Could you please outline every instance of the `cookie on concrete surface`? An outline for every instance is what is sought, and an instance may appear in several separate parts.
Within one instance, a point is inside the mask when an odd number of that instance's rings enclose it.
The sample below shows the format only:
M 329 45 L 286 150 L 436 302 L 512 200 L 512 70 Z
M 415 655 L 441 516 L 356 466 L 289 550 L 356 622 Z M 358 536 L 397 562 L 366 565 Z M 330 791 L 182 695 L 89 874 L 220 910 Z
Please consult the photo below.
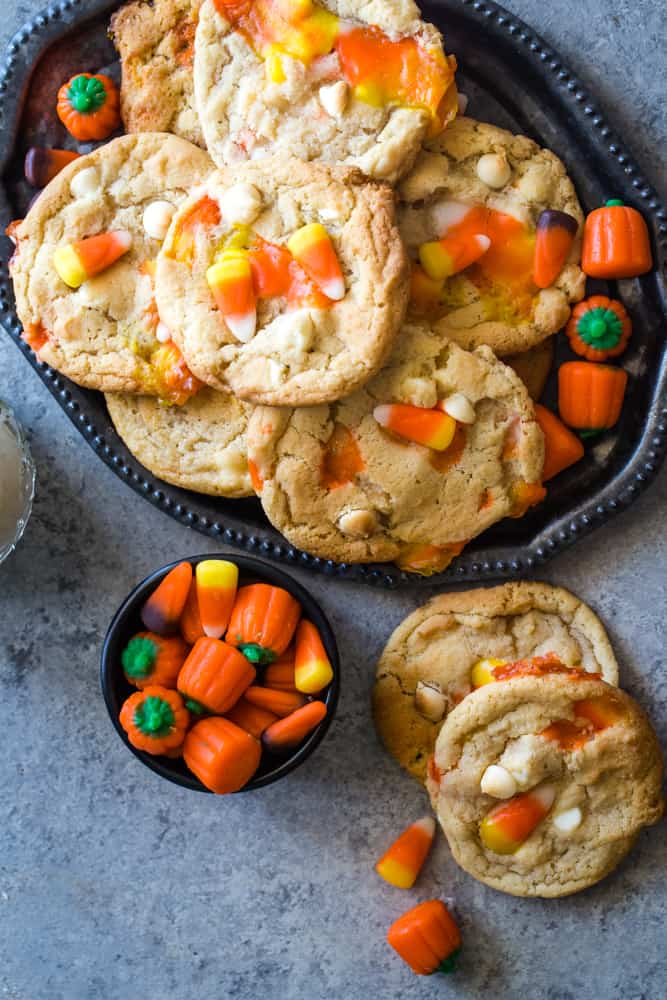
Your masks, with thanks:
M 213 387 L 256 403 L 303 406 L 340 398 L 364 384 L 383 364 L 399 331 L 408 298 L 408 264 L 395 222 L 393 193 L 388 186 L 366 182 L 362 174 L 353 168 L 332 168 L 283 157 L 226 168 L 213 173 L 176 215 L 157 263 L 157 299 L 160 313 L 196 376 Z
M 484 687 L 469 696 L 449 715 L 440 732 L 427 782 L 433 805 L 457 863 L 477 879 L 498 890 L 522 897 L 559 897 L 585 889 L 612 871 L 629 851 L 642 827 L 658 822 L 664 810 L 662 790 L 663 764 L 659 743 L 645 714 L 627 694 L 583 673 L 523 676 Z
M 110 35 L 121 56 L 122 81 L 121 88 L 121 113 L 126 132 L 171 132 L 200 146 L 205 145 L 195 105 L 193 72 L 194 42 L 200 0 L 132 0 L 119 9 L 111 18 Z
M 332 405 L 297 410 L 260 408 L 252 415 L 248 431 L 249 457 L 264 510 L 272 524 L 297 546 L 314 555 L 343 562 L 396 561 L 404 569 L 428 574 L 442 570 L 469 540 L 505 516 L 518 516 L 545 495 L 539 485 L 543 464 L 543 437 L 535 421 L 533 406 L 520 379 L 485 347 L 471 354 L 421 326 L 405 326 L 387 366 L 364 389 Z M 416 419 L 446 430 L 450 442 L 433 442 L 447 450 L 435 450 L 399 434 L 393 416 L 400 421 Z M 463 418 L 447 423 L 439 402 Z
M 458 118 L 443 134 L 428 142 L 399 189 L 402 205 L 399 216 L 401 230 L 414 262 L 411 307 L 413 314 L 436 321 L 443 333 L 469 349 L 486 343 L 502 356 L 525 351 L 561 329 L 570 317 L 570 304 L 584 298 L 585 277 L 580 267 L 583 215 L 573 186 L 560 159 L 529 139 L 468 118 Z M 566 224 L 576 233 L 565 264 L 549 288 L 538 288 L 533 281 L 537 222 L 546 211 L 564 214 Z M 433 252 L 442 238 L 449 255 L 446 261 Z M 459 271 L 455 270 L 469 259 L 473 262 Z M 552 221 L 563 221 L 563 215 L 551 216 Z
M 166 134 L 144 133 L 121 137 L 72 162 L 59 173 L 38 198 L 24 220 L 16 228 L 17 249 L 11 264 L 17 310 L 28 342 L 42 360 L 84 387 L 106 391 L 144 393 L 179 402 L 194 392 L 197 385 L 164 326 L 160 327 L 154 294 L 154 262 L 172 214 L 192 186 L 201 182 L 213 167 L 206 153 L 185 140 Z M 66 283 L 56 269 L 56 252 L 83 239 L 117 231 L 129 249 L 112 265 L 74 288 Z
M 109 413 L 118 434 L 138 461 L 160 479 L 168 483 L 200 493 L 231 498 L 241 498 L 254 495 L 249 473 L 245 437 L 250 408 L 230 395 L 219 393 L 204 386 L 195 396 L 180 407 L 166 406 L 153 397 L 122 394 L 106 394 L 106 402 Z
M 618 665 L 603 625 L 593 611 L 578 598 L 564 589 L 537 582 L 509 582 L 499 587 L 438 595 L 407 617 L 392 634 L 378 663 L 373 698 L 375 728 L 387 749 L 417 780 L 425 780 L 427 762 L 446 714 L 473 690 L 476 680 L 489 680 L 481 666 L 482 677 L 473 676 L 473 667 L 483 661 L 502 663 L 555 654 L 564 664 L 601 675 L 609 684 L 618 684 Z
M 318 159 L 355 165 L 373 178 L 394 181 L 410 168 L 425 136 L 438 133 L 456 114 L 455 60 L 444 55 L 441 36 L 434 26 L 424 23 L 413 0 L 378 0 L 360 4 L 352 0 L 255 0 L 251 4 L 222 0 L 205 0 L 201 8 L 195 47 L 195 88 L 198 110 L 209 151 L 219 166 L 259 158 L 280 149 L 305 161 Z
M 503 358 L 504 362 L 514 370 L 525 384 L 529 394 L 534 401 L 539 401 L 543 393 L 553 365 L 555 353 L 554 339 L 550 337 L 538 345 L 520 354 L 513 355 Z

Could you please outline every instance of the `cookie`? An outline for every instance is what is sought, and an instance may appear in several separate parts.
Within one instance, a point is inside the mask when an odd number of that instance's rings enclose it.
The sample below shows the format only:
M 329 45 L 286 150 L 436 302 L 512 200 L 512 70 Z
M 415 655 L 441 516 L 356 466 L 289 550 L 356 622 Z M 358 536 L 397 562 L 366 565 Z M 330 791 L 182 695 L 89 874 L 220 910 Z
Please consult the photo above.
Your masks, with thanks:
M 539 485 L 543 464 L 543 442 L 527 392 L 516 374 L 496 359 L 488 347 L 469 353 L 420 326 L 405 326 L 387 366 L 364 389 L 332 405 L 297 410 L 260 408 L 252 415 L 248 431 L 249 457 L 264 510 L 272 524 L 295 545 L 314 555 L 343 562 L 396 561 L 402 568 L 426 574 L 442 570 L 469 540 L 505 516 L 520 515 L 529 503 L 544 496 Z M 387 404 L 407 404 L 409 409 L 398 412 L 441 423 L 437 402 L 449 403 L 455 395 L 469 424 L 452 421 L 454 435 L 447 450 L 435 450 L 384 429 Z
M 197 385 L 165 328 L 160 326 L 154 296 L 153 265 L 172 213 L 191 187 L 203 180 L 213 166 L 206 153 L 182 139 L 163 134 L 145 133 L 118 138 L 66 166 L 46 188 L 16 230 L 17 249 L 11 264 L 17 311 L 29 343 L 43 361 L 84 387 L 103 391 L 145 393 L 180 402 L 194 391 Z M 56 252 L 81 239 L 120 230 L 131 247 L 111 266 L 74 288 L 65 283 L 56 269 Z
M 364 384 L 382 365 L 400 329 L 408 294 L 407 260 L 395 223 L 393 194 L 390 187 L 366 182 L 359 170 L 304 163 L 289 158 L 275 158 L 216 171 L 175 216 L 157 264 L 157 299 L 160 313 L 197 377 L 212 387 L 258 404 L 305 406 L 340 398 Z M 315 251 L 325 253 L 326 277 L 312 269 L 309 255 L 313 234 Z M 245 299 L 242 315 L 227 305 L 238 280 Z
M 553 366 L 555 351 L 553 338 L 549 338 L 540 344 L 525 352 L 504 358 L 504 362 L 514 370 L 525 384 L 529 394 L 534 401 L 538 401 L 541 397 Z
M 580 267 L 583 215 L 573 186 L 560 159 L 529 139 L 468 118 L 458 118 L 444 133 L 427 143 L 399 190 L 402 206 L 399 212 L 400 227 L 413 261 L 412 314 L 433 320 L 444 334 L 469 350 L 486 343 L 502 356 L 526 351 L 561 329 L 570 317 L 570 304 L 583 298 L 586 279 Z M 577 231 L 566 262 L 552 286 L 539 290 L 533 282 L 537 220 L 547 210 L 566 214 Z M 461 256 L 447 269 L 453 276 L 434 279 L 439 265 L 427 256 L 434 243 L 445 237 Z M 474 262 L 457 272 L 456 268 L 470 259 Z
M 434 26 L 423 22 L 413 0 L 375 0 L 361 5 L 351 0 L 255 0 L 252 4 L 218 0 L 205 0 L 201 8 L 195 47 L 195 90 L 200 119 L 210 154 L 219 166 L 260 158 L 281 149 L 305 161 L 318 160 L 356 165 L 372 178 L 394 182 L 410 168 L 426 135 L 438 133 L 456 114 L 455 60 L 444 55 L 441 36 Z
M 233 397 L 205 387 L 181 407 L 166 406 L 153 397 L 122 394 L 106 394 L 106 404 L 117 433 L 137 460 L 158 478 L 168 483 L 200 493 L 231 498 L 241 498 L 254 495 L 248 468 L 245 437 L 250 408 Z
M 456 862 L 477 879 L 498 890 L 521 897 L 560 897 L 585 889 L 612 871 L 629 851 L 642 828 L 659 821 L 664 809 L 662 790 L 663 763 L 658 741 L 645 714 L 626 693 L 578 672 L 537 677 L 525 676 L 484 687 L 469 696 L 449 715 L 440 732 L 429 772 L 429 793 Z
M 201 0 L 132 0 L 117 11 L 111 19 L 110 32 L 113 41 L 121 56 L 122 79 L 121 88 L 121 113 L 126 132 L 170 132 L 206 148 L 195 105 L 193 69 L 195 32 Z
M 600 674 L 609 684 L 618 684 L 618 665 L 603 625 L 591 609 L 567 590 L 536 582 L 510 582 L 498 587 L 438 595 L 407 617 L 392 634 L 378 663 L 373 698 L 373 710 L 376 729 L 387 750 L 418 780 L 425 781 L 427 761 L 447 713 L 473 690 L 472 668 L 482 660 L 513 661 L 555 653 L 564 664 Z

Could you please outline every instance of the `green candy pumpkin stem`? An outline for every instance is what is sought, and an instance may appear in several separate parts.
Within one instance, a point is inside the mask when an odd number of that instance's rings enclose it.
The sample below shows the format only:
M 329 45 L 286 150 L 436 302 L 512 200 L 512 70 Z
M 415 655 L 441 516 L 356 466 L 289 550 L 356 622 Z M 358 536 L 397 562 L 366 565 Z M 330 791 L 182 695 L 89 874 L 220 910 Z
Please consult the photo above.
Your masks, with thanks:
M 105 87 L 100 80 L 79 75 L 72 80 L 68 92 L 68 98 L 73 108 L 82 115 L 97 111 L 105 104 L 107 97 Z
M 154 642 L 149 639 L 136 637 L 132 639 L 122 653 L 121 660 L 124 672 L 129 677 L 143 679 L 151 674 L 157 657 L 158 651 Z
M 276 653 L 272 650 L 255 643 L 250 643 L 246 644 L 241 644 L 237 647 L 242 654 L 254 665 L 261 666 L 266 666 L 272 663 L 276 660 Z
M 160 738 L 166 736 L 171 730 L 175 722 L 174 714 L 170 705 L 160 697 L 149 696 L 136 707 L 134 714 L 134 722 L 137 728 L 145 735 Z
M 456 970 L 457 963 L 461 949 L 459 948 L 441 962 L 435 971 L 442 974 L 448 975 L 454 973 Z
M 584 342 L 599 350 L 613 350 L 621 341 L 623 334 L 623 324 L 618 315 L 610 309 L 596 308 L 585 313 L 579 320 L 576 328 L 578 334 Z

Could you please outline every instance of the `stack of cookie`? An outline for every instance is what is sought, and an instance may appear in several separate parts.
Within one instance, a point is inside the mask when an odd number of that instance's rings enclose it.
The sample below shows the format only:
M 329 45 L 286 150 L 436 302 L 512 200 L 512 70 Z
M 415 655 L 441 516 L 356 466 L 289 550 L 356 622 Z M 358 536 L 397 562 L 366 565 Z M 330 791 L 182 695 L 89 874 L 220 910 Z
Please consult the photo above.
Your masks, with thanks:
M 104 390 L 115 426 L 134 455 L 159 478 L 196 491 L 235 499 L 257 493 L 269 520 L 289 541 L 314 555 L 343 562 L 393 561 L 406 570 L 426 574 L 443 570 L 468 541 L 503 517 L 519 517 L 543 498 L 544 443 L 531 398 L 540 394 L 551 363 L 549 338 L 563 326 L 585 287 L 579 264 L 582 211 L 561 162 L 531 141 L 457 115 L 456 66 L 436 28 L 424 22 L 413 0 L 357 5 L 348 0 L 160 0 L 127 4 L 113 17 L 111 29 L 122 59 L 121 105 L 127 134 L 72 162 L 58 174 L 14 232 L 19 246 L 12 265 L 18 310 L 27 339 L 41 359 L 85 387 Z M 535 270 L 537 221 L 552 213 L 572 228 L 566 251 L 546 280 Z M 80 240 L 110 232 L 121 250 L 104 270 L 67 276 L 53 261 L 70 262 Z
M 435 811 L 457 863 L 478 880 L 512 895 L 554 897 L 570 894 L 595 883 L 612 870 L 632 847 L 642 827 L 657 822 L 663 812 L 661 751 L 651 725 L 639 706 L 618 687 L 618 666 L 604 627 L 593 611 L 566 590 L 527 581 L 489 589 L 440 595 L 410 615 L 393 633 L 379 661 L 374 692 L 374 714 L 377 731 L 390 753 L 417 779 L 426 784 Z

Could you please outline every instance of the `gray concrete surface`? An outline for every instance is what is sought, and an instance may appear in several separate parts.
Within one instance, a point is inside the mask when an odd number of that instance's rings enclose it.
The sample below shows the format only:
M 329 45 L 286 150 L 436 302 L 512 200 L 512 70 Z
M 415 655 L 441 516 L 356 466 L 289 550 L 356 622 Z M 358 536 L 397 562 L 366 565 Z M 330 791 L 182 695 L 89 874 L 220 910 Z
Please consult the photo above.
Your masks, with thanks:
M 415 892 L 406 895 L 381 884 L 371 869 L 378 853 L 397 830 L 426 809 L 425 795 L 386 757 L 374 738 L 368 703 L 373 663 L 390 631 L 421 599 L 416 593 L 385 594 L 297 574 L 319 597 L 338 632 L 344 667 L 342 701 L 329 737 L 309 764 L 277 787 L 223 800 L 186 792 L 159 780 L 135 760 L 116 738 L 99 693 L 97 673 L 101 639 L 113 610 L 132 585 L 162 561 L 215 547 L 152 509 L 111 474 L 87 448 L 8 339 L 0 335 L 0 389 L 29 429 L 40 476 L 33 520 L 18 553 L 0 569 L 0 721 L 4 747 L 0 763 L 0 997 L 10 1000 L 223 1000 L 298 1000 L 424 997 L 486 997 L 552 1000 L 657 1000 L 667 995 L 665 827 L 643 834 L 630 860 L 600 886 L 575 898 L 554 902 L 520 901 L 494 893 L 456 869 L 441 838 Z M 593 604 L 608 624 L 622 664 L 624 685 L 649 709 L 665 743 L 667 736 L 665 586 L 667 471 L 631 511 L 550 564 L 543 577 L 573 589 Z M 508 5 L 546 35 L 600 98 L 622 135 L 628 133 L 649 176 L 657 181 L 667 127 L 663 87 L 665 3 L 655 0 L 515 1 Z M 417 981 L 383 943 L 387 924 L 413 902 L 432 896 L 454 897 L 466 940 L 460 971 L 452 979 Z M 3 9 L 2 42 L 41 2 Z

